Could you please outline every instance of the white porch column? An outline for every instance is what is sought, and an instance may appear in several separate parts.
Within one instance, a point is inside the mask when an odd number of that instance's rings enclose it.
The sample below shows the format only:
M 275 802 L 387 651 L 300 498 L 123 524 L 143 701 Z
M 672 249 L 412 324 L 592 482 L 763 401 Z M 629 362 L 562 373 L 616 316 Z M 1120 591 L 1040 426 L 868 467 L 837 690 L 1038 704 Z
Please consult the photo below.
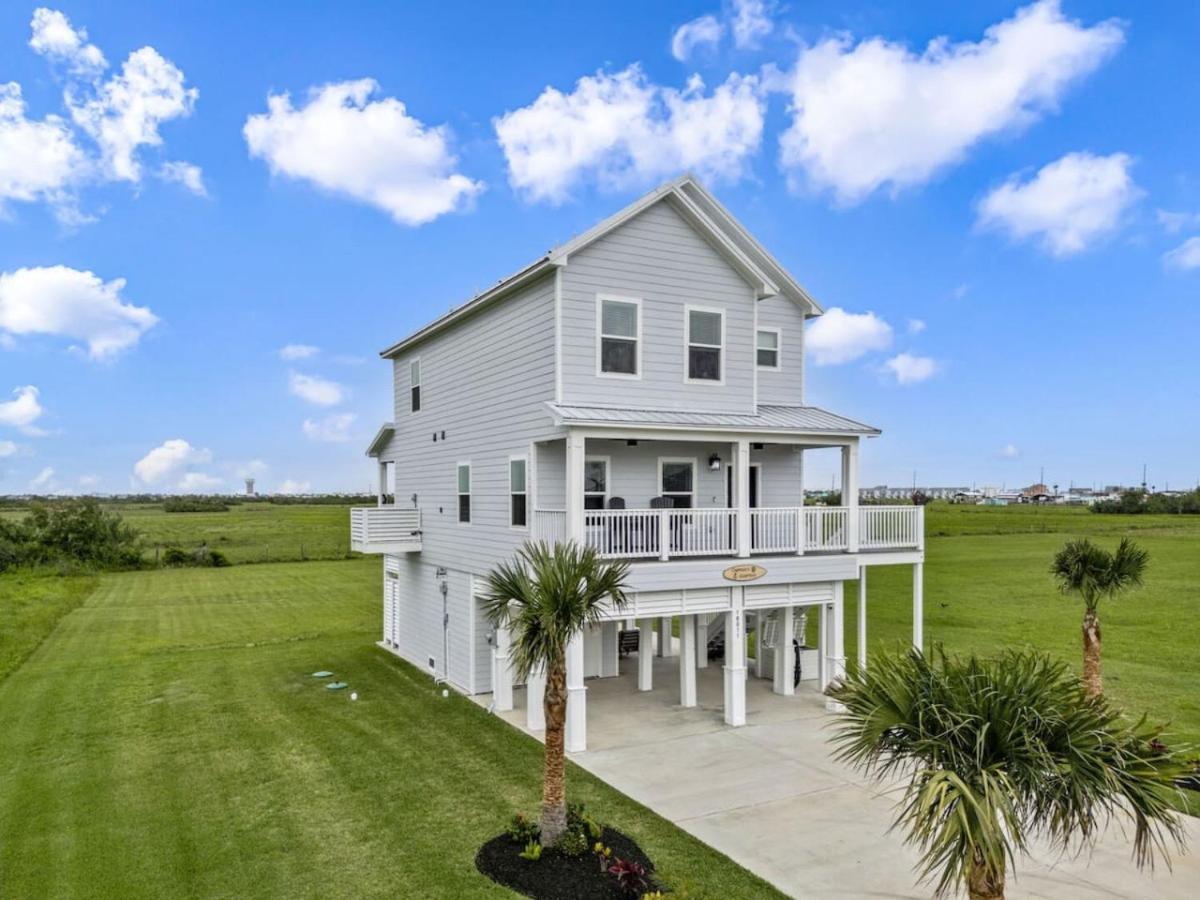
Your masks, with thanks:
M 834 599 L 830 616 L 831 622 L 829 647 L 830 655 L 828 674 L 831 683 L 842 679 L 845 673 L 844 618 L 844 582 L 838 581 L 834 583 Z M 826 709 L 832 711 L 842 711 L 843 705 L 826 698 Z
M 696 674 L 696 630 L 695 615 L 682 615 L 680 619 L 681 652 L 679 658 L 680 688 L 680 704 L 684 707 L 694 707 L 697 703 Z
M 566 540 L 582 544 L 585 538 L 584 523 L 584 478 L 585 438 L 576 432 L 570 431 L 566 439 L 565 484 Z
M 860 669 L 865 669 L 867 664 L 867 566 L 859 566 L 859 572 L 857 598 L 857 661 Z
M 652 691 L 653 677 L 653 663 L 654 657 L 653 646 L 654 642 L 653 629 L 653 619 L 640 619 L 639 624 L 638 674 L 638 691 Z
M 732 607 L 726 614 L 726 626 L 724 680 L 724 719 L 726 724 L 737 727 L 745 725 L 746 719 L 746 645 L 743 588 L 731 588 Z
M 576 634 L 567 645 L 566 656 L 567 703 L 565 737 L 565 749 L 569 752 L 581 752 L 586 750 L 586 688 L 584 684 L 584 655 L 583 634 Z
M 847 550 L 851 553 L 857 553 L 859 549 L 859 487 L 858 472 L 859 468 L 858 457 L 859 448 L 857 438 L 842 448 L 842 503 L 847 509 Z
M 916 563 L 913 567 L 913 647 L 919 652 L 923 653 L 923 563 Z
M 736 487 L 737 557 L 749 557 L 751 553 L 751 529 L 749 499 L 750 489 L 750 444 L 748 440 L 739 440 L 733 444 Z
M 526 683 L 526 726 L 529 731 L 544 731 L 545 727 L 544 708 L 545 672 L 543 666 L 531 671 Z
M 774 650 L 773 683 L 774 693 L 791 697 L 795 693 L 794 678 L 794 652 L 792 642 L 794 627 L 794 607 L 789 606 L 779 609 L 779 632 Z
M 818 687 L 822 692 L 828 686 L 830 669 L 828 657 L 830 644 L 831 618 L 831 605 L 822 603 L 818 608 L 819 612 L 818 621 Z
M 600 667 L 600 677 L 616 677 L 619 673 L 619 636 L 620 622 L 611 621 L 601 624 L 601 635 L 600 648 L 601 652 Z
M 509 661 L 510 636 L 507 625 L 499 625 L 494 632 L 493 663 L 493 709 L 499 713 L 513 710 L 513 683 L 511 667 Z
M 700 614 L 695 616 L 696 626 L 696 667 L 699 669 L 708 667 L 708 619 L 707 614 Z
M 765 669 L 763 635 L 764 613 L 761 609 L 752 614 L 754 618 L 754 636 L 755 658 L 753 673 L 756 679 L 764 678 Z M 751 614 L 747 612 L 747 629 L 749 626 L 749 618 Z
M 676 655 L 676 650 L 673 637 L 673 627 L 672 616 L 661 617 L 658 621 L 658 655 L 662 657 L 671 657 Z
M 377 505 L 380 506 L 384 505 L 384 498 L 387 492 L 387 462 L 381 459 L 377 459 L 378 473 Z

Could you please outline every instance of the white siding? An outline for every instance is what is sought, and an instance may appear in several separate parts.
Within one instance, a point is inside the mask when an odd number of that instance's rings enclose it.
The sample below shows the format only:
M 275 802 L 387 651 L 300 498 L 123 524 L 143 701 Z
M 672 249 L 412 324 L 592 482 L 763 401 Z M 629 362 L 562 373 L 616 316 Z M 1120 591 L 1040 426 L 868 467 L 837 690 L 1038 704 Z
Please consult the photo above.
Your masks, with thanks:
M 769 297 L 758 302 L 758 327 L 771 327 L 780 329 L 781 339 L 781 368 L 777 371 L 758 368 L 758 402 L 762 404 L 803 405 L 804 389 L 804 320 L 802 311 L 791 300 L 781 297 Z
M 712 246 L 666 203 L 661 201 L 571 257 L 562 272 L 562 317 L 563 402 L 569 403 L 673 409 L 753 412 L 753 382 L 754 306 L 751 287 Z M 597 377 L 596 298 L 598 293 L 635 297 L 642 299 L 642 371 L 640 380 Z M 725 309 L 724 385 L 685 384 L 685 304 Z

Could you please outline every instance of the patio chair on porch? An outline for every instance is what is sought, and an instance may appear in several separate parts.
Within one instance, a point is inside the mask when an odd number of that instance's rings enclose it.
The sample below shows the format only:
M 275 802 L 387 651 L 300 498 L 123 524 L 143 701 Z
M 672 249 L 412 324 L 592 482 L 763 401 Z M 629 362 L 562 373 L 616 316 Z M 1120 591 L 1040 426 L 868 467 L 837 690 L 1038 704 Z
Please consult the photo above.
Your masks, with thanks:
M 657 496 L 650 499 L 650 506 L 651 510 L 674 509 L 676 505 L 674 497 Z M 673 516 L 670 525 L 670 549 L 675 550 L 679 548 L 678 531 L 683 522 L 678 518 Z M 656 552 L 662 549 L 657 546 L 657 538 L 651 538 Z

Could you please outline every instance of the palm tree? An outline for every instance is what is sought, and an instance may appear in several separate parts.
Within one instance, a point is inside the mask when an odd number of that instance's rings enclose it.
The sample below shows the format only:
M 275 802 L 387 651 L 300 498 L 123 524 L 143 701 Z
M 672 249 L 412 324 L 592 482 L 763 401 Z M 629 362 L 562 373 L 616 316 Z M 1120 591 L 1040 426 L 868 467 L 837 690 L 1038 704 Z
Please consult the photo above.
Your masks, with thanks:
M 1066 666 L 1038 653 L 1010 651 L 996 659 L 953 658 L 936 646 L 928 659 L 918 653 L 874 658 L 867 669 L 854 669 L 829 692 L 843 705 L 832 739 L 839 757 L 881 781 L 890 777 L 909 778 L 894 824 L 921 853 L 920 879 L 935 879 L 939 898 L 965 885 L 971 900 L 1002 900 L 1007 870 L 1037 837 L 1062 850 L 1089 845 L 1118 811 L 1132 818 L 1134 858 L 1139 867 L 1166 853 L 1169 838 L 1182 849 L 1183 829 L 1170 803 L 1170 783 L 1187 769 L 1156 740 L 1162 730 L 1148 727 L 1144 718 L 1131 726 L 1103 698 L 1089 699 Z
M 1114 598 L 1126 589 L 1141 585 L 1149 554 L 1128 538 L 1123 538 L 1115 553 L 1111 553 L 1085 539 L 1069 541 L 1056 554 L 1051 570 L 1057 579 L 1062 594 L 1079 594 L 1085 602 L 1085 610 L 1082 628 L 1083 648 L 1083 679 L 1089 696 L 1100 696 L 1103 686 L 1101 664 L 1101 631 L 1097 608 L 1101 597 Z
M 510 661 L 515 679 L 526 680 L 534 670 L 544 670 L 546 679 L 544 695 L 545 739 L 541 833 L 542 845 L 551 846 L 567 828 L 564 741 L 567 700 L 565 656 L 568 643 L 586 627 L 599 622 L 605 605 L 618 612 L 626 605 L 625 582 L 629 569 L 626 563 L 603 563 L 593 548 L 582 548 L 574 543 L 561 544 L 528 543 L 519 550 L 515 562 L 501 564 L 490 574 L 483 606 L 494 627 L 507 626 L 511 634 Z

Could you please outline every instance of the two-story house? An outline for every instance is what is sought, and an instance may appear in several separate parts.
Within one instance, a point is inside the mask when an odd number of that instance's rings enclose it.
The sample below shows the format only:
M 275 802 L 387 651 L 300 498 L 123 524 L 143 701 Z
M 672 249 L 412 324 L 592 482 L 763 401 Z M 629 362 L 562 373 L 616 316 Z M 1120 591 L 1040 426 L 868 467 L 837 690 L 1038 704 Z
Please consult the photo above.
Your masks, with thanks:
M 367 451 L 379 464 L 380 506 L 352 510 L 353 548 L 383 555 L 383 646 L 466 694 L 492 693 L 495 709 L 513 708 L 506 635 L 494 632 L 477 602 L 489 570 L 528 540 L 580 542 L 631 564 L 629 608 L 577 640 L 568 651 L 568 750 L 586 749 L 586 678 L 617 675 L 620 630 L 640 629 L 637 689 L 652 689 L 654 628 L 660 654 L 678 655 L 681 705 L 696 705 L 696 669 L 708 664 L 708 646 L 723 647 L 725 722 L 734 727 L 746 722 L 747 627 L 757 636 L 755 675 L 772 678 L 778 693 L 793 694 L 791 636 L 799 620 L 816 621 L 820 642 L 806 671 L 822 687 L 844 670 L 843 584 L 857 579 L 860 656 L 866 648 L 866 568 L 880 564 L 913 565 L 914 645 L 921 647 L 923 520 L 920 506 L 858 506 L 859 443 L 877 429 L 804 403 L 804 321 L 822 313 L 816 302 L 704 187 L 688 175 L 671 181 L 382 352 L 393 365 L 395 418 L 382 427 Z M 804 452 L 837 447 L 841 454 L 843 506 L 804 506 Z M 529 727 L 541 728 L 541 681 L 536 674 L 525 687 Z

